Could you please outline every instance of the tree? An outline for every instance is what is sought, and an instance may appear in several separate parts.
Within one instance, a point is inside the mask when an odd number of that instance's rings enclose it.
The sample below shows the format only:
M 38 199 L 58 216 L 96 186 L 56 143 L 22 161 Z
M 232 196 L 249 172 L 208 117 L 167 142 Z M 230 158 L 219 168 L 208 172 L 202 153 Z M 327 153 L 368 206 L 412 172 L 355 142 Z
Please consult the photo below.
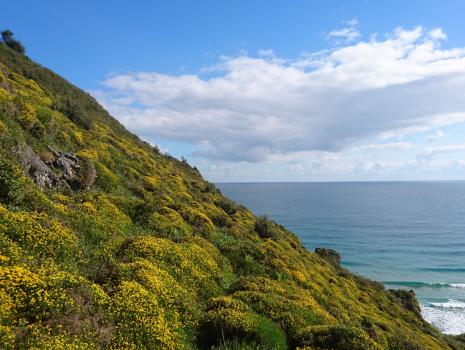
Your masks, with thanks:
M 21 54 L 24 54 L 26 50 L 24 46 L 22 45 L 20 41 L 13 39 L 14 33 L 7 29 L 1 32 L 1 34 L 3 43 L 10 48 Z

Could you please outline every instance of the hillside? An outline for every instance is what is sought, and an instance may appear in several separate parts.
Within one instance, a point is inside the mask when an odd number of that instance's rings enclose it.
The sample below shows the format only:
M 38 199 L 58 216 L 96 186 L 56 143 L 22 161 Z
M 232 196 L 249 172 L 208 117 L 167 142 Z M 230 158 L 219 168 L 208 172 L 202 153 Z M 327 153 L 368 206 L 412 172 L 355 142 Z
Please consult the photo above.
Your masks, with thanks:
M 381 284 L 354 275 L 339 266 L 339 256 L 334 251 L 321 249 L 316 253 L 309 253 L 291 232 L 265 218 L 258 218 L 245 208 L 224 197 L 214 185 L 204 180 L 196 168 L 160 152 L 128 131 L 114 119 L 89 95 L 50 71 L 0 43 L 0 349 L 390 349 L 465 349 L 461 339 L 442 335 L 422 319 L 414 296 L 407 291 L 387 292 Z

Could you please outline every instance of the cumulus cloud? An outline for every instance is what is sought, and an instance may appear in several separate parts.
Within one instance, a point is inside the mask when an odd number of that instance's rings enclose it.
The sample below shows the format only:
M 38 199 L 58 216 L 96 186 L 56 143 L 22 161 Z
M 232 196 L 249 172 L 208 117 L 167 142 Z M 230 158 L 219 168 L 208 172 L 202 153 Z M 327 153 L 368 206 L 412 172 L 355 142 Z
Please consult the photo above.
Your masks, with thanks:
M 438 40 L 445 40 L 447 37 L 447 35 L 443 32 L 441 28 L 435 28 L 429 32 L 429 36 L 433 39 Z
M 94 96 L 114 115 L 131 130 L 151 140 L 165 139 L 191 144 L 195 155 L 211 159 L 234 161 L 261 162 L 280 155 L 319 151 L 335 152 L 377 137 L 389 138 L 428 130 L 465 121 L 465 48 L 442 49 L 441 43 L 446 37 L 440 28 L 428 31 L 420 26 L 410 30 L 398 28 L 381 40 L 374 38 L 323 51 L 306 53 L 295 59 L 277 57 L 272 50 L 264 50 L 256 57 L 244 54 L 234 57 L 222 57 L 214 67 L 208 67 L 211 74 L 172 75 L 150 72 L 115 74 L 103 81 L 101 90 L 93 92 Z

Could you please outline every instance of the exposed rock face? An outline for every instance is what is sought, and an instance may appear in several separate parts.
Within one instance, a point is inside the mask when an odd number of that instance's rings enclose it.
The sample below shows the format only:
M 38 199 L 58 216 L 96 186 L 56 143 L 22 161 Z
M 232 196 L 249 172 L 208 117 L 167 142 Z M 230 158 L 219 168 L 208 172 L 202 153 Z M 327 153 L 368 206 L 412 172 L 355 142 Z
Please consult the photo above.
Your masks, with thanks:
M 336 251 L 332 249 L 326 248 L 315 248 L 315 253 L 336 267 L 340 267 L 341 258 L 340 254 Z
M 413 312 L 418 316 L 421 316 L 421 310 L 417 299 L 415 294 L 413 290 L 389 290 L 389 291 L 394 298 L 401 303 L 404 308 Z
M 50 155 L 45 162 L 34 152 L 30 146 L 26 146 L 17 148 L 16 153 L 19 157 L 21 163 L 29 175 L 37 185 L 44 189 L 55 189 L 59 190 L 66 189 L 86 189 L 90 187 L 95 180 L 96 176 L 95 168 L 91 162 L 87 160 L 81 160 L 72 153 L 67 153 L 56 150 L 49 146 Z
M 27 146 L 25 147 L 17 148 L 16 152 L 18 155 L 21 163 L 30 177 L 31 177 L 36 184 L 42 188 L 61 188 L 63 184 L 60 180 L 47 165 L 41 159 L 37 154 L 35 154 L 31 147 Z
M 49 146 L 50 151 L 54 156 L 54 160 L 52 160 L 52 166 L 57 169 L 60 169 L 62 173 L 62 179 L 65 180 L 72 188 L 73 183 L 77 180 L 77 175 L 80 169 L 79 160 L 74 154 L 70 153 L 66 153 L 59 151 L 54 150 L 53 148 Z

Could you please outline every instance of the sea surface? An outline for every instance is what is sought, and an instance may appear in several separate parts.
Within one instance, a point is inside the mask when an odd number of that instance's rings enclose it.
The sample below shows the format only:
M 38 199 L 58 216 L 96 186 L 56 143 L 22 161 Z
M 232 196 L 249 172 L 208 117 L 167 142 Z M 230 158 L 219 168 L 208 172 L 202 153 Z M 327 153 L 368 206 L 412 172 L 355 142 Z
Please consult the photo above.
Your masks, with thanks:
M 224 194 L 239 203 L 243 204 L 259 215 L 265 214 L 297 234 L 305 246 L 313 251 L 315 247 L 330 247 L 341 253 L 343 266 L 356 273 L 384 283 L 387 288 L 407 288 L 415 291 L 420 302 L 424 318 L 444 332 L 450 334 L 465 334 L 465 182 L 343 182 L 339 183 L 222 183 L 216 184 Z

